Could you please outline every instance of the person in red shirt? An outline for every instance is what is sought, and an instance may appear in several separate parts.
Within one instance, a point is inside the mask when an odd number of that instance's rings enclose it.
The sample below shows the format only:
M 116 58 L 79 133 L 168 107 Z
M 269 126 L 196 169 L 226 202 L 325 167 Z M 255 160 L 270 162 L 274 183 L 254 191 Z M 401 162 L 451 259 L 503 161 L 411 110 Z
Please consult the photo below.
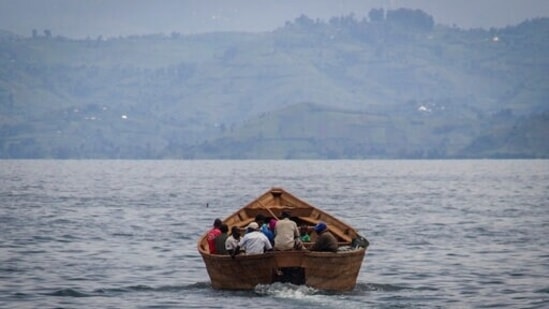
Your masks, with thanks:
M 213 228 L 209 231 L 207 235 L 207 240 L 210 254 L 215 254 L 215 238 L 219 236 L 221 233 L 220 227 L 221 227 L 222 222 L 219 218 L 215 218 L 213 225 Z

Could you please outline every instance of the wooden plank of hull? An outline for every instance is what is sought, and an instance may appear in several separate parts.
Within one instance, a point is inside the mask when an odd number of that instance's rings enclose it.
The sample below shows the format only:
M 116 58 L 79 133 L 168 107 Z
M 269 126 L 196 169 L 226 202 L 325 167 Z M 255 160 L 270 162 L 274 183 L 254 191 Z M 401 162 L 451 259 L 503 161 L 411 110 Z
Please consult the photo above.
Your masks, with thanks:
M 363 260 L 365 253 L 365 249 L 334 253 L 330 252 L 307 252 L 303 265 L 305 269 L 306 285 L 322 290 L 341 291 L 348 291 L 354 289 L 356 282 Z
M 302 267 L 304 258 L 307 251 L 302 250 L 298 251 L 291 250 L 293 251 L 274 251 L 273 253 L 275 257 L 275 263 L 278 268 L 291 267 Z
M 237 256 L 233 259 L 227 255 L 202 255 L 207 268 L 208 273 L 210 277 L 213 288 L 220 289 L 243 290 L 251 290 L 258 284 L 268 284 L 272 283 L 273 273 L 277 269 L 275 260 L 273 254 L 267 253 L 259 255 Z

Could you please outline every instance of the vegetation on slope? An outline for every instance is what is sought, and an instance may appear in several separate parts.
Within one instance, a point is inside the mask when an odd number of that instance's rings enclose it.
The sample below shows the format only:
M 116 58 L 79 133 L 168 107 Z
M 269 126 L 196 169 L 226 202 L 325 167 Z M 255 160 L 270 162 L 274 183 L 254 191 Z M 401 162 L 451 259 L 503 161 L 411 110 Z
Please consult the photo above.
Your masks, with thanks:
M 372 10 L 367 17 L 343 16 L 325 22 L 301 16 L 275 31 L 266 33 L 215 33 L 187 36 L 177 34 L 71 40 L 46 33 L 26 38 L 0 32 L 0 158 L 221 158 L 244 159 L 264 158 L 279 159 L 316 158 L 549 158 L 547 103 L 549 95 L 546 73 L 549 66 L 549 19 L 534 19 L 508 28 L 466 30 L 434 24 L 432 17 L 419 10 L 398 9 L 390 11 Z

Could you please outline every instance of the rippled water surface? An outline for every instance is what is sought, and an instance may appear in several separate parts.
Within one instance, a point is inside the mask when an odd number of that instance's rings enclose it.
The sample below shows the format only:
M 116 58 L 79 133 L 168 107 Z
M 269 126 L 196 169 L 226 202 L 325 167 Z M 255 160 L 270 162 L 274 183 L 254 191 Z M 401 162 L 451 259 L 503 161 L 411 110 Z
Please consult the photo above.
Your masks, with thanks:
M 549 308 L 549 160 L 479 161 L 15 161 L 0 161 L 0 308 L 205 308 L 258 307 L 343 308 Z M 196 250 L 196 241 L 216 217 L 226 217 L 273 186 L 279 186 L 354 226 L 371 241 L 354 292 L 328 293 L 301 286 L 279 284 L 256 287 L 255 291 L 239 292 L 212 290 L 202 260 Z

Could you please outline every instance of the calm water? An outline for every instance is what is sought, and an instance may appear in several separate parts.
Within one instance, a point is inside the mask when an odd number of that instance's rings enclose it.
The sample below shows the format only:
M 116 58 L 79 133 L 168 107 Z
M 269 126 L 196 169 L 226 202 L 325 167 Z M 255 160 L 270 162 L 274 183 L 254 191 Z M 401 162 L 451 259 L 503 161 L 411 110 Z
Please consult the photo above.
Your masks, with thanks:
M 549 308 L 549 160 L 480 161 L 0 161 L 0 308 L 234 308 L 238 307 L 291 308 Z M 309 288 L 286 285 L 258 286 L 254 292 L 219 291 L 211 289 L 205 268 L 196 248 L 196 240 L 211 224 L 214 217 L 225 217 L 273 186 L 280 186 L 356 227 L 371 243 L 354 291 L 346 293 L 326 293 Z

